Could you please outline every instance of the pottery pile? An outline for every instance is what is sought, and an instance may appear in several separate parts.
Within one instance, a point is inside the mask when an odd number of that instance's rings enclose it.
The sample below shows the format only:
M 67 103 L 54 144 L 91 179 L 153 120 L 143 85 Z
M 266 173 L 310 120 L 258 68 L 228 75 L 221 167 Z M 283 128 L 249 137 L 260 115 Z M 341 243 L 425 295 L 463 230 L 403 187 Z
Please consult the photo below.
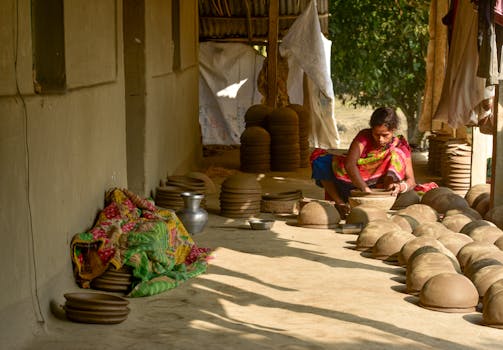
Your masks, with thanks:
M 116 292 L 126 294 L 131 290 L 133 276 L 131 271 L 128 267 L 124 267 L 118 270 L 111 268 L 107 269 L 103 274 L 95 278 L 91 281 L 91 285 L 92 289 L 105 291 L 112 292 Z
M 309 136 L 311 132 L 311 117 L 309 111 L 301 105 L 297 104 L 291 104 L 287 106 L 292 109 L 297 113 L 299 125 L 299 149 L 300 161 L 299 166 L 302 168 L 309 167 L 310 165 L 309 156 L 310 158 L 310 153 Z
M 245 128 L 253 126 L 266 127 L 266 123 L 268 115 L 273 111 L 273 108 L 267 105 L 263 104 L 256 104 L 249 107 L 245 114 L 244 118 L 245 122 Z
M 450 135 L 440 134 L 433 134 L 428 137 L 429 146 L 428 157 L 428 168 L 431 174 L 440 176 L 441 174 L 442 148 L 443 150 L 444 143 L 450 139 Z
M 282 214 L 297 214 L 299 210 L 299 202 L 302 198 L 302 190 L 294 190 L 292 191 L 272 193 L 266 193 L 262 194 L 261 201 L 261 212 L 269 213 Z
M 240 148 L 240 170 L 244 172 L 255 173 L 261 173 L 270 171 L 270 165 L 271 157 L 270 153 L 271 139 L 269 132 L 261 126 L 252 126 L 246 128 L 241 135 L 240 140 L 241 145 Z
M 442 164 L 442 176 L 444 185 L 452 189 L 456 193 L 462 196 L 466 194 L 470 187 L 471 175 L 471 146 L 465 143 L 461 143 L 454 141 L 450 141 L 452 142 L 446 143 L 444 155 L 444 160 Z
M 271 170 L 276 171 L 294 171 L 299 168 L 300 160 L 299 133 L 299 122 L 297 114 L 293 109 L 286 107 L 281 107 L 276 109 L 268 116 L 267 123 L 268 123 L 267 128 L 271 136 Z
M 126 320 L 130 310 L 127 306 L 130 302 L 122 297 L 100 293 L 66 293 L 64 296 L 66 300 L 64 307 L 67 319 L 76 322 L 84 323 L 107 324 L 115 324 L 120 323 Z
M 157 206 L 168 209 L 178 210 L 184 207 L 184 202 L 181 193 L 186 192 L 192 192 L 204 194 L 206 193 L 206 183 L 201 179 L 185 175 L 177 175 L 175 176 L 169 176 L 166 181 L 163 181 L 160 186 L 156 188 L 155 201 Z M 205 207 L 205 199 L 203 199 L 200 206 Z
M 219 198 L 220 200 L 220 215 L 231 218 L 246 218 L 254 216 L 260 213 L 260 204 L 262 192 L 260 183 L 257 181 L 256 176 L 249 174 L 235 174 L 226 178 L 222 184 Z

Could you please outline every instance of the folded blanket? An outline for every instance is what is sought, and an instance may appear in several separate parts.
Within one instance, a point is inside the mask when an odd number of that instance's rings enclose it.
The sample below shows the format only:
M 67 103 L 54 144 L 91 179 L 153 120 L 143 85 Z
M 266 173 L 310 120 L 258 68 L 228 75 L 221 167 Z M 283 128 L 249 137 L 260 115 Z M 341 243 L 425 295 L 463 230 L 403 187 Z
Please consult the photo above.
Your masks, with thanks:
M 87 232 L 76 234 L 73 238 L 71 244 L 72 259 L 76 281 L 82 288 L 89 288 L 92 280 L 105 272 L 111 265 L 118 269 L 127 266 L 131 268 L 134 278 L 133 288 L 127 296 L 136 297 L 157 294 L 177 286 L 180 282 L 205 272 L 211 251 L 207 248 L 199 248 L 173 211 L 157 209 L 153 201 L 142 198 L 127 190 L 115 188 L 107 192 L 105 200 L 106 206 L 100 213 L 94 227 Z

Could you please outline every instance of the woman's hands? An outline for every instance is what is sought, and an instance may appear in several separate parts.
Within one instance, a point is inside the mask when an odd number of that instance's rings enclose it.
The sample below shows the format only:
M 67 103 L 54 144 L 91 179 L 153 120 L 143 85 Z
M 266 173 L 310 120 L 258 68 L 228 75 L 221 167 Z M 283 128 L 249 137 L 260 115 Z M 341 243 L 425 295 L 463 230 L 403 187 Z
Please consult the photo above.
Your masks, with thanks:
M 407 182 L 403 181 L 399 181 L 401 182 L 390 184 L 388 190 L 391 190 L 393 196 L 396 196 L 401 193 L 408 191 L 408 187 L 409 189 Z

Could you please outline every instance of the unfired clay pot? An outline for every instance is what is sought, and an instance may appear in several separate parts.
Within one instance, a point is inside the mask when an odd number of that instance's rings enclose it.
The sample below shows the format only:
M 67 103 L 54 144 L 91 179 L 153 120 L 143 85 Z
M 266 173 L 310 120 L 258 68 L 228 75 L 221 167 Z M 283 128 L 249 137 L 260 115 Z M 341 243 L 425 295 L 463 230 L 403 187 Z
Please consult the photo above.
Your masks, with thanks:
M 478 196 L 483 193 L 490 193 L 490 184 L 478 184 L 473 186 L 466 192 L 465 198 L 469 205 L 472 206 L 474 201 L 475 201 Z
M 475 241 L 481 241 L 485 242 L 492 243 L 496 242 L 500 237 L 503 237 L 503 230 L 497 227 L 489 226 L 480 226 L 471 230 L 469 234 L 468 235 Z
M 486 299 L 488 300 L 483 304 L 483 324 L 491 327 L 498 328 L 503 328 L 503 290 L 499 290 Z
M 458 233 L 449 233 L 440 236 L 437 240 L 453 253 L 454 256 L 456 256 L 461 248 L 467 244 L 474 241 L 468 236 L 464 234 Z
M 466 313 L 475 311 L 479 298 L 477 290 L 471 281 L 463 275 L 456 273 L 440 273 L 430 278 L 424 285 L 420 292 L 419 299 L 419 305 L 425 308 L 432 310 L 451 313 Z
M 499 250 L 495 245 L 485 242 L 473 242 L 467 244 L 460 249 L 457 255 L 457 259 L 460 265 L 463 270 L 469 261 L 472 255 L 477 254 L 482 251 L 494 251 Z
M 503 250 L 503 237 L 501 237 L 497 239 L 494 243 L 494 245 L 500 249 L 501 250 Z
M 412 234 L 404 231 L 398 230 L 400 231 L 392 231 L 385 234 L 378 239 L 375 244 L 372 250 L 372 254 L 373 258 L 381 260 L 390 261 L 397 261 L 397 256 L 404 244 L 415 237 Z
M 485 219 L 492 222 L 498 227 L 503 230 L 503 205 L 499 205 L 499 206 L 494 207 L 487 212 L 484 216 L 484 220 Z
M 371 250 L 379 238 L 386 233 L 393 231 L 401 231 L 400 227 L 391 220 L 376 220 L 368 223 L 363 229 L 358 236 L 356 240 L 356 250 L 364 251 Z
M 468 202 L 464 198 L 457 194 L 453 193 L 446 193 L 448 194 L 438 196 L 434 199 L 430 205 L 435 210 L 440 214 L 445 214 L 448 210 L 453 209 L 460 209 L 469 207 Z
M 468 223 L 474 221 L 470 217 L 464 214 L 457 214 L 453 215 L 445 216 L 443 220 L 442 219 L 442 224 L 449 229 L 454 232 L 460 232 L 463 226 L 464 226 Z
M 357 239 L 356 244 L 356 249 L 362 251 L 371 250 L 374 245 L 379 238 L 388 232 L 401 230 L 400 226 L 390 220 L 374 220 L 376 221 L 369 222 L 366 227 L 362 230 Z
M 435 239 L 443 235 L 453 233 L 455 232 L 450 230 L 441 223 L 439 222 L 424 222 L 414 229 L 412 233 L 416 236 L 427 236 L 435 238 Z
M 475 228 L 481 226 L 496 226 L 495 224 L 489 221 L 482 219 L 480 220 L 475 220 L 466 224 L 460 231 L 460 233 L 468 234 Z
M 448 210 L 445 214 L 445 217 L 458 214 L 463 214 L 471 218 L 472 220 L 473 221 L 482 219 L 481 215 L 474 209 L 469 207 L 465 207 L 467 208 L 456 209 L 452 209 Z
M 425 253 L 418 256 L 407 265 L 406 280 L 406 288 L 408 293 L 413 294 L 420 292 L 426 282 L 433 276 L 443 273 L 456 273 L 456 270 L 452 263 L 451 259 L 442 253 L 433 252 L 431 253 Z
M 434 222 L 438 221 L 438 213 L 431 207 L 427 205 L 423 204 L 415 204 L 400 210 L 396 213 L 410 216 L 420 223 L 429 222 Z
M 335 228 L 339 222 L 341 218 L 339 213 L 335 207 L 329 203 L 325 202 L 320 202 L 314 201 L 304 205 L 299 214 L 297 219 L 300 226 L 311 228 Z
M 371 206 L 364 205 L 360 205 L 357 207 L 353 208 L 349 214 L 346 218 L 346 223 L 353 224 L 361 224 L 365 227 L 369 222 L 377 220 L 384 220 L 388 219 L 386 211 L 382 209 Z
M 503 279 L 503 265 L 491 265 L 480 269 L 472 276 L 472 280 L 474 284 L 478 291 L 480 297 L 483 298 L 485 293 L 489 288 L 492 284 L 502 279 Z
M 481 269 L 487 266 L 494 265 L 503 265 L 503 263 L 500 261 L 496 259 L 492 258 L 483 258 L 476 261 L 465 267 L 465 269 L 463 273 L 467 278 L 472 279 L 474 274 Z
M 503 279 L 495 282 L 490 286 L 484 295 L 483 300 L 483 304 L 485 307 L 488 303 L 489 298 L 490 298 L 501 291 L 503 291 Z
M 416 237 L 404 244 L 400 251 L 398 255 L 398 262 L 400 266 L 406 266 L 409 259 L 412 254 L 418 249 L 424 246 L 431 246 L 436 248 L 440 250 L 440 249 L 444 248 L 440 242 L 435 239 L 431 237 L 425 236 L 420 237 Z
M 421 200 L 421 204 L 427 205 L 430 206 L 433 201 L 439 196 L 446 195 L 444 194 L 454 193 L 450 188 L 446 187 L 437 187 L 439 188 L 435 188 L 428 191 L 422 196 Z
M 416 219 L 408 215 L 402 214 L 394 214 L 396 215 L 392 215 L 391 220 L 396 223 L 401 227 L 401 229 L 407 232 L 412 232 L 419 224 Z

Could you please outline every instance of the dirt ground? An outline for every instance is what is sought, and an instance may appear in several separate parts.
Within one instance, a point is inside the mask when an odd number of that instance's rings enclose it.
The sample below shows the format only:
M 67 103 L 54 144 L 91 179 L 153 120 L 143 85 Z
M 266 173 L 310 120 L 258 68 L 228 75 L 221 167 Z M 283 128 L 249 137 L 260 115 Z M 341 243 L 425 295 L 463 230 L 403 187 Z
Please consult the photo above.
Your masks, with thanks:
M 55 313 L 47 323 L 45 333 L 37 337 L 26 349 L 46 350 L 69 349 L 236 349 L 244 350 L 269 349 L 293 350 L 338 349 L 344 350 L 369 349 L 457 349 L 461 350 L 482 349 L 495 349 L 501 347 L 502 330 L 481 326 L 481 313 L 453 314 L 431 311 L 417 306 L 417 297 L 404 293 L 404 268 L 382 262 L 354 249 L 356 234 L 341 234 L 329 229 L 310 229 L 288 225 L 295 218 L 262 213 L 261 217 L 277 219 L 271 231 L 251 231 L 245 220 L 232 220 L 218 215 L 218 191 L 207 196 L 209 221 L 204 231 L 193 237 L 200 246 L 214 248 L 214 258 L 205 274 L 185 282 L 176 289 L 154 296 L 130 300 L 130 315 L 126 321 L 117 325 L 93 325 L 73 323 L 66 320 L 59 306 L 64 303 L 63 293 L 78 290 L 75 286 L 69 286 L 53 304 Z M 305 197 L 322 198 L 323 192 L 311 182 L 309 169 L 300 169 L 293 173 L 265 173 L 260 180 L 264 193 L 301 188 Z M 225 177 L 237 171 L 239 150 L 227 149 L 205 158 L 205 165 L 218 189 Z M 418 178 L 427 180 L 424 154 L 414 154 Z

